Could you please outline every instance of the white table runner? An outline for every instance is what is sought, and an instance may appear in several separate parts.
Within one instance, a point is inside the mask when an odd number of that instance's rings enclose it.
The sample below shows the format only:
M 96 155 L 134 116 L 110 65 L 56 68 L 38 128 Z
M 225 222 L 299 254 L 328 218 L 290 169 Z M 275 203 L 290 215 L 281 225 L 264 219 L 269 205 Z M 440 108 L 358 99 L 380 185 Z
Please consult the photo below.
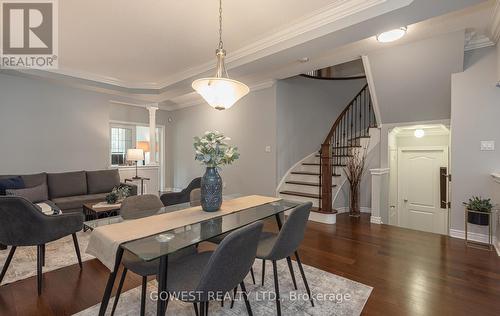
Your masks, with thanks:
M 100 260 L 108 269 L 113 270 L 114 266 L 116 253 L 118 248 L 122 243 L 138 239 L 188 225 L 211 219 L 217 217 L 281 200 L 280 198 L 252 195 L 225 201 L 223 201 L 220 211 L 214 212 L 204 212 L 200 206 L 185 209 L 134 220 L 129 220 L 115 224 L 108 225 L 96 228 L 92 231 L 86 253 L 94 256 Z

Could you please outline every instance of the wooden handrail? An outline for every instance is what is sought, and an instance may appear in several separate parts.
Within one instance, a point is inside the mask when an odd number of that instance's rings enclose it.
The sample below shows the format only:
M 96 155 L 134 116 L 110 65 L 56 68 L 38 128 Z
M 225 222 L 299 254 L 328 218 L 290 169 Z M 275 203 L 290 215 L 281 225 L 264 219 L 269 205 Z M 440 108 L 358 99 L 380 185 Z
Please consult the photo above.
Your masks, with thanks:
M 324 212 L 331 212 L 333 200 L 332 193 L 332 176 L 341 175 L 336 173 L 337 167 L 343 167 L 346 157 L 350 155 L 352 148 L 357 146 L 359 138 L 369 137 L 368 132 L 370 127 L 376 126 L 376 120 L 373 109 L 368 84 L 365 84 L 356 96 L 351 100 L 343 111 L 339 114 L 321 147 L 320 154 L 320 209 Z
M 365 84 L 358 94 L 351 100 L 345 108 L 340 114 L 337 118 L 332 127 L 328 135 L 323 143 L 323 144 L 327 144 L 332 137 L 334 132 L 337 127 L 339 123 L 343 118 L 345 114 L 349 109 L 354 102 L 362 93 L 364 91 L 368 88 L 368 84 Z

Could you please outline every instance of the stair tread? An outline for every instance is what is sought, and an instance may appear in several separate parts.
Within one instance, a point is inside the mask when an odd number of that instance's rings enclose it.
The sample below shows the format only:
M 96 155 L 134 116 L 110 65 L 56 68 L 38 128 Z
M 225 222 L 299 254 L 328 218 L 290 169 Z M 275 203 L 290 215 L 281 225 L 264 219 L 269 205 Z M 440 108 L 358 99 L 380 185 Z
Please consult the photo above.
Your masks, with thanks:
M 298 185 L 310 186 L 314 186 L 318 187 L 321 185 L 318 183 L 313 182 L 299 181 L 287 181 L 284 183 Z M 336 185 L 332 185 L 332 187 L 336 187 Z
M 291 195 L 304 197 L 313 198 L 319 199 L 320 198 L 319 194 L 305 193 L 304 192 L 292 191 L 284 190 L 286 191 L 280 191 L 280 194 Z
M 341 155 L 343 154 L 339 155 L 331 155 L 331 157 L 351 157 L 354 155 L 345 154 Z M 316 157 L 321 157 L 321 156 L 320 154 L 316 154 Z
M 321 164 L 319 163 L 303 163 L 303 165 L 314 166 L 318 166 Z M 332 164 L 332 166 L 346 166 L 346 164 Z
M 291 174 L 308 175 L 313 175 L 318 176 L 321 174 L 318 172 L 313 172 L 297 171 L 293 171 L 295 172 L 291 172 Z M 342 175 L 337 174 L 333 174 L 331 175 L 337 177 Z

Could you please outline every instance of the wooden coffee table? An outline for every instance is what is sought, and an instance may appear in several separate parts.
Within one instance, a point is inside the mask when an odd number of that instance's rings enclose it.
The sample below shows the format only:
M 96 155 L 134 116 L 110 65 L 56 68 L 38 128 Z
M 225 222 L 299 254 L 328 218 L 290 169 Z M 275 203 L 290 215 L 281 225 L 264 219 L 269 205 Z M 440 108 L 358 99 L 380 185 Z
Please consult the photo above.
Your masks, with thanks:
M 89 221 L 94 220 L 101 218 L 106 217 L 117 215 L 119 214 L 120 206 L 116 205 L 112 205 L 108 207 L 100 207 L 96 208 L 93 206 L 99 202 L 93 202 L 91 203 L 87 203 L 83 204 L 83 208 L 85 219 L 85 221 Z

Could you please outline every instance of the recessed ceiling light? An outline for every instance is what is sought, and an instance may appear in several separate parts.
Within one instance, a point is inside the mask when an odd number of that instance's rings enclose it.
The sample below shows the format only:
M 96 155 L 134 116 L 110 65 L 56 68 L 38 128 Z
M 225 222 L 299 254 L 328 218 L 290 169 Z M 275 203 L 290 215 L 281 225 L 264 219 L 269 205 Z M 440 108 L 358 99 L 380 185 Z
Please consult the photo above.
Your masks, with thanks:
M 425 136 L 425 131 L 422 129 L 416 129 L 414 132 L 414 136 L 418 138 L 421 138 Z
M 298 60 L 298 61 L 302 63 L 305 63 L 309 61 L 310 60 L 309 57 L 303 57 Z
M 385 32 L 382 33 L 376 36 L 377 40 L 382 43 L 387 43 L 395 41 L 401 39 L 407 32 L 407 27 L 400 27 L 402 28 L 395 29 Z

